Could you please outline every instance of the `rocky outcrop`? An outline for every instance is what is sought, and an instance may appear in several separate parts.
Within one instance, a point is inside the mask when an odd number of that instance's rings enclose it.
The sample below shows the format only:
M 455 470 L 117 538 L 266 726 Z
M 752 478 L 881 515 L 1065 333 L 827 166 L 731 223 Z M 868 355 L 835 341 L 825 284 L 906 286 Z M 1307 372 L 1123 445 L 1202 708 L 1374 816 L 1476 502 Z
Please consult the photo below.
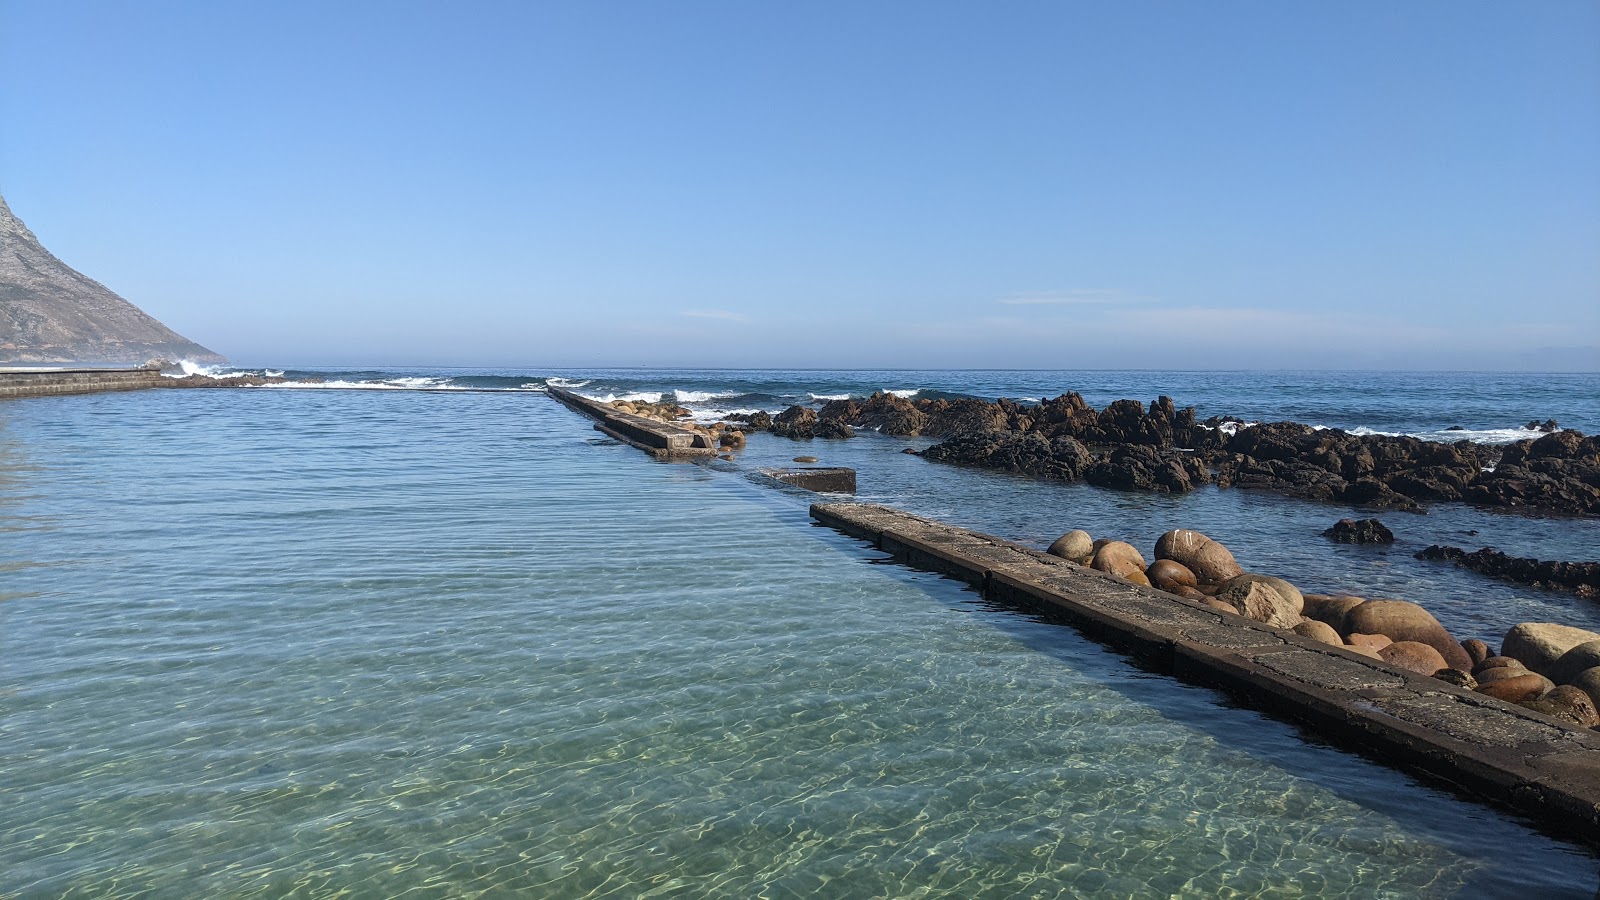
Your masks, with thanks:
M 1582 562 L 1541 561 L 1536 559 L 1511 557 L 1491 547 L 1471 552 L 1448 545 L 1431 545 L 1415 555 L 1418 559 L 1451 561 L 1459 565 L 1487 575 L 1547 590 L 1569 591 L 1581 597 L 1593 599 L 1600 598 L 1600 563 Z
M 50 253 L 0 198 L 0 363 L 19 364 L 71 363 L 112 364 L 142 364 L 152 359 L 183 359 L 205 363 L 225 362 L 225 358 L 181 336 L 96 281 L 81 274 Z
M 1529 439 L 1501 448 L 1465 442 L 1443 443 L 1402 436 L 1362 435 L 1290 422 L 1244 423 L 1234 418 L 1197 419 L 1193 408 L 1179 408 L 1165 395 L 1146 406 L 1134 400 L 1117 400 L 1098 411 L 1073 392 L 1029 406 L 1009 400 L 905 398 L 880 391 L 866 400 L 835 400 L 823 407 L 820 419 L 899 436 L 923 435 L 943 438 L 923 455 L 940 462 L 1000 469 L 1056 480 L 1077 481 L 1123 490 L 1181 493 L 1206 484 L 1265 490 L 1309 500 L 1415 510 L 1427 504 L 1458 501 L 1538 513 L 1600 516 L 1600 439 L 1571 431 L 1530 431 Z
M 1376 519 L 1341 519 L 1333 526 L 1322 533 L 1337 543 L 1364 544 L 1392 544 L 1395 540 L 1393 532 Z

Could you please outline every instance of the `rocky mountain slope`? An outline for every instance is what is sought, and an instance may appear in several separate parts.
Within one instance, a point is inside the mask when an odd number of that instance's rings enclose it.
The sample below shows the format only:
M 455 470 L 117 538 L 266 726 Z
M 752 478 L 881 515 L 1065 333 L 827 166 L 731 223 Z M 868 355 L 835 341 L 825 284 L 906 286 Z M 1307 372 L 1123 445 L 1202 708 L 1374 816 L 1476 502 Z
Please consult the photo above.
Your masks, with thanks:
M 159 358 L 210 363 L 225 362 L 225 358 L 179 335 L 99 283 L 71 268 L 43 247 L 33 233 L 13 213 L 0 196 L 0 364 L 98 363 L 103 364 L 139 364 Z

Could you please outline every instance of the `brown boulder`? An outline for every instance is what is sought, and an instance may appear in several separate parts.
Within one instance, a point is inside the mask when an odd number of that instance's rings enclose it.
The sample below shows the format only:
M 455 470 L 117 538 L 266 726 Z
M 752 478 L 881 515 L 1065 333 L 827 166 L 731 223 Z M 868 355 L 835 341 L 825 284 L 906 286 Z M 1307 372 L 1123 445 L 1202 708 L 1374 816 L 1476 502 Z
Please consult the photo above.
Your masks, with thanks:
M 1347 638 L 1347 644 L 1352 647 L 1361 647 L 1377 651 L 1393 643 L 1392 639 L 1384 635 L 1376 634 L 1350 633 Z
M 1295 633 L 1307 638 L 1335 646 L 1343 646 L 1343 640 L 1333 628 L 1326 623 L 1311 619 L 1305 619 L 1294 627 Z
M 1247 617 L 1275 627 L 1292 629 L 1302 620 L 1303 598 L 1297 588 L 1282 579 L 1250 574 L 1242 574 L 1227 581 L 1216 594 L 1218 600 L 1231 604 Z
M 1491 656 L 1476 664 L 1471 671 L 1475 674 L 1494 668 L 1511 667 L 1526 670 L 1526 668 L 1520 661 L 1510 657 L 1502 656 Z
M 1591 668 L 1600 667 L 1600 640 L 1579 644 L 1570 649 L 1551 665 L 1545 674 L 1556 684 L 1568 684 L 1581 673 Z
M 1208 607 L 1234 615 L 1240 615 L 1239 610 L 1232 605 L 1219 600 L 1213 597 L 1206 597 L 1201 602 Z
M 1305 594 L 1303 598 L 1303 613 L 1306 617 L 1326 623 L 1342 634 L 1346 633 L 1345 618 L 1349 610 L 1365 602 L 1365 598 L 1346 596 L 1334 596 L 1315 594 Z
M 1600 665 L 1580 673 L 1572 679 L 1568 686 L 1576 687 L 1584 691 L 1600 706 Z
M 1384 634 L 1396 642 L 1414 641 L 1430 645 L 1442 655 L 1448 667 L 1468 672 L 1472 667 L 1472 662 L 1466 651 L 1428 611 L 1417 604 L 1405 601 L 1380 599 L 1368 601 L 1352 609 L 1345 618 L 1349 631 L 1370 634 Z
M 1397 641 L 1378 650 L 1379 657 L 1390 664 L 1418 674 L 1431 676 L 1440 669 L 1449 668 L 1441 654 L 1434 648 L 1427 644 L 1413 641 Z
M 1213 599 L 1196 588 L 1186 586 L 1168 591 L 1181 597 L 1198 602 L 1203 602 L 1209 599 Z
M 1346 645 L 1344 649 L 1351 652 L 1374 659 L 1381 659 L 1379 651 L 1371 647 L 1355 645 Z
M 1483 641 L 1476 639 L 1469 639 L 1462 642 L 1462 646 L 1475 666 L 1493 655 L 1491 650 Z
M 1542 673 L 1564 654 L 1577 645 L 1600 639 L 1600 633 L 1553 623 L 1522 623 L 1510 628 L 1502 642 L 1501 655 L 1517 658 L 1530 670 Z
M 1102 546 L 1096 551 L 1090 564 L 1091 568 L 1114 575 L 1137 584 L 1149 585 L 1149 579 L 1144 575 L 1145 562 L 1137 549 L 1130 544 L 1119 541 L 1111 541 Z
M 1600 724 L 1600 712 L 1597 712 L 1594 700 L 1585 691 L 1570 685 L 1559 685 L 1535 700 L 1524 701 L 1520 704 L 1533 710 L 1570 723 L 1582 728 L 1592 728 Z
M 1444 668 L 1433 673 L 1432 678 L 1469 690 L 1475 690 L 1477 683 L 1473 676 L 1469 674 L 1456 669 Z
M 1073 530 L 1063 535 L 1051 544 L 1046 553 L 1080 564 L 1086 564 L 1092 559 L 1095 550 L 1094 541 L 1087 531 Z
M 1531 673 L 1526 668 L 1519 665 L 1514 665 L 1483 669 L 1474 673 L 1480 683 L 1489 684 L 1513 678 L 1521 677 Z
M 1198 583 L 1196 576 L 1188 568 L 1173 560 L 1159 559 L 1147 566 L 1146 574 L 1151 584 L 1158 589 L 1178 594 L 1182 588 L 1195 589 Z
M 1480 676 L 1476 692 L 1512 703 L 1521 703 L 1539 698 L 1555 686 L 1544 676 L 1529 671 L 1511 677 L 1487 682 Z
M 1162 534 L 1155 547 L 1155 558 L 1160 559 L 1172 559 L 1184 565 L 1204 584 L 1221 584 L 1243 573 L 1242 569 L 1226 547 L 1196 530 L 1178 529 Z

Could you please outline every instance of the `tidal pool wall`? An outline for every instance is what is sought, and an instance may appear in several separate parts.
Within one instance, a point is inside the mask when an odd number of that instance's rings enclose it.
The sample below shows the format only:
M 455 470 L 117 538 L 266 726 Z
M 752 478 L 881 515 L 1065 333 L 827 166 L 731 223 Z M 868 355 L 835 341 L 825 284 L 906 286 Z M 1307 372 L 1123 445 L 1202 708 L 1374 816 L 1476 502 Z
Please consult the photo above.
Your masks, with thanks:
M 821 523 L 871 543 L 913 567 L 942 573 L 970 583 L 988 597 L 1056 613 L 1090 636 L 1133 652 L 1153 668 L 1196 682 L 1222 687 L 1254 707 L 1310 725 L 1318 734 L 1389 764 L 1420 770 L 1460 790 L 1533 817 L 1565 837 L 1600 846 L 1600 734 L 1362 656 L 1109 576 L 1009 541 L 935 522 L 878 504 L 813 504 L 810 515 Z
M 116 368 L 52 367 L 48 368 L 0 368 L 0 398 L 11 398 L 68 394 L 135 390 L 159 386 L 162 377 L 158 368 L 120 369 Z

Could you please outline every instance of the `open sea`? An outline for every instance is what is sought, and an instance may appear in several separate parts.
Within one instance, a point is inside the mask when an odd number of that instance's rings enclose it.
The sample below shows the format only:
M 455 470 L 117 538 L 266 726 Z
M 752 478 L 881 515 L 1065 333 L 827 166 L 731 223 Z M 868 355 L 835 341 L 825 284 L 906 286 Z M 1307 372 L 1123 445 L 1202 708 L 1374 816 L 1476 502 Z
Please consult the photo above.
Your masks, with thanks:
M 1573 843 L 1232 703 L 1222 694 L 1149 673 L 1067 629 L 984 601 L 958 583 L 891 564 L 863 544 L 808 522 L 809 494 L 764 485 L 754 471 L 805 455 L 858 469 L 861 497 L 1041 546 L 1073 527 L 1149 547 L 1168 528 L 1194 527 L 1227 544 L 1247 569 L 1288 578 L 1304 590 L 1405 598 L 1425 604 L 1457 635 L 1491 642 L 1519 621 L 1556 621 L 1600 630 L 1600 603 L 1500 582 L 1411 555 L 1431 542 L 1565 560 L 1595 560 L 1600 521 L 1532 518 L 1442 504 L 1426 514 L 1378 513 L 1400 540 L 1390 548 L 1334 545 L 1320 531 L 1364 510 L 1209 487 L 1181 496 L 1137 495 L 944 466 L 899 451 L 934 442 L 863 433 L 848 441 L 795 442 L 757 433 L 732 462 L 664 464 L 606 438 L 542 392 L 554 383 L 594 396 L 676 399 L 703 418 L 888 389 L 925 396 L 1044 398 L 1077 389 L 1091 404 L 1166 394 L 1199 412 L 1446 439 L 1516 440 L 1530 419 L 1600 431 L 1600 376 L 1378 373 L 444 370 L 288 370 L 289 385 L 248 389 L 151 391 L 0 401 L 0 897 L 1596 897 L 1600 858 Z

